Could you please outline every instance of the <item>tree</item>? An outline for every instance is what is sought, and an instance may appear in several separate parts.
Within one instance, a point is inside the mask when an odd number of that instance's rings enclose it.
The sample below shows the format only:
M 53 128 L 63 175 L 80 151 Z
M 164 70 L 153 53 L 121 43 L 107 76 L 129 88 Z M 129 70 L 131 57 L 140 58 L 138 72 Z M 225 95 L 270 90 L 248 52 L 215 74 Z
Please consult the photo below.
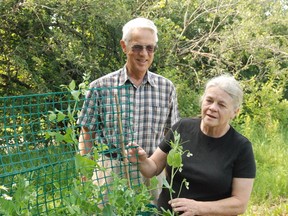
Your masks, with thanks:
M 249 94 L 252 88 L 251 84 L 254 80 L 264 86 L 271 85 L 266 82 L 278 83 L 277 89 L 284 89 L 282 97 L 278 97 L 277 103 L 281 103 L 283 99 L 287 98 L 287 78 L 288 73 L 287 66 L 288 44 L 287 29 L 288 17 L 287 2 L 281 1 L 263 1 L 259 0 L 237 1 L 233 0 L 209 1 L 163 1 L 156 3 L 147 10 L 156 15 L 154 19 L 158 20 L 158 24 L 162 22 L 165 25 L 160 25 L 160 35 L 164 32 L 163 38 L 168 39 L 164 46 L 170 47 L 170 51 L 164 52 L 166 56 L 159 60 L 160 64 L 157 69 L 159 73 L 169 74 L 177 85 L 184 92 L 178 91 L 178 95 L 185 101 L 180 100 L 183 106 L 181 109 L 187 115 L 195 115 L 197 112 L 197 107 L 191 110 L 187 101 L 195 102 L 187 92 L 199 92 L 207 79 L 224 72 L 228 72 L 232 74 L 242 81 L 246 95 L 253 100 L 254 95 Z M 190 113 L 184 111 L 190 109 Z M 154 11 L 156 7 L 158 11 Z
M 283 97 L 279 97 L 279 102 L 288 97 L 287 70 L 288 62 L 287 57 L 288 49 L 287 26 L 288 21 L 287 10 L 287 2 L 283 0 L 276 1 L 250 0 L 245 1 L 235 0 L 199 0 L 195 1 L 187 0 L 161 0 L 157 1 L 147 0 L 138 1 L 126 0 L 107 1 L 89 0 L 77 1 L 37 0 L 22 1 L 8 0 L 0 5 L 1 19 L 0 34 L 1 38 L 0 71 L 0 90 L 3 95 L 11 95 L 55 91 L 59 91 L 60 84 L 67 84 L 73 79 L 80 83 L 83 74 L 91 73 L 91 80 L 115 70 L 123 66 L 125 58 L 119 45 L 122 25 L 134 17 L 141 16 L 150 18 L 155 21 L 159 31 L 159 41 L 158 48 L 151 70 L 170 78 L 175 84 L 177 88 L 181 114 L 185 116 L 193 116 L 199 113 L 199 109 L 197 96 L 201 91 L 205 81 L 211 77 L 224 72 L 229 72 L 241 80 L 247 93 L 254 91 L 250 84 L 255 80 L 259 83 L 275 82 L 279 84 L 279 89 L 283 88 Z
M 72 79 L 79 80 L 82 78 L 82 74 L 90 72 L 93 78 L 98 77 L 118 67 L 122 62 L 122 54 L 118 45 L 121 35 L 121 30 L 122 22 L 121 16 L 126 17 L 127 12 L 120 1 L 107 2 L 86 0 L 87 1 L 59 1 L 53 0 L 43 1 L 29 1 L 17 2 L 10 0 L 2 4 L 0 8 L 1 14 L 1 28 L 0 32 L 1 36 L 0 77 L 1 90 L 2 95 L 11 95 L 55 91 L 59 91 L 60 84 L 68 84 Z

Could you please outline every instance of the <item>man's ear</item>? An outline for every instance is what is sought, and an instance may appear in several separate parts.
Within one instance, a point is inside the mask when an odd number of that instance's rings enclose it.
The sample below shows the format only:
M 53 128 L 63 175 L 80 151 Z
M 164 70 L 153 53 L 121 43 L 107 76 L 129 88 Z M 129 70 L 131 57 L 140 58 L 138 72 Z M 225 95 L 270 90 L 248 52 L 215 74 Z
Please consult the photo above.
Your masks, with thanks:
M 120 44 L 124 53 L 126 54 L 127 52 L 127 47 L 124 41 L 125 40 L 120 40 Z

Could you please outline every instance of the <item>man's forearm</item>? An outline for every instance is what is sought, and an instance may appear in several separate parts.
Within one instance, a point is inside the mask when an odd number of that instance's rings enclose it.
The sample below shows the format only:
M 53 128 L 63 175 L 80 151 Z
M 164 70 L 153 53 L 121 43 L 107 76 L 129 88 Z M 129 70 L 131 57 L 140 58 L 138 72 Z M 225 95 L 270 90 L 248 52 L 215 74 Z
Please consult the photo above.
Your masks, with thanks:
M 90 153 L 91 150 L 93 145 L 93 138 L 92 134 L 87 130 L 88 129 L 82 128 L 81 133 L 80 131 L 79 144 L 78 143 L 79 150 L 81 155 L 84 155 Z
M 92 146 L 92 142 L 83 140 L 82 143 L 80 140 L 79 145 L 79 147 L 80 155 L 84 155 L 90 153 Z

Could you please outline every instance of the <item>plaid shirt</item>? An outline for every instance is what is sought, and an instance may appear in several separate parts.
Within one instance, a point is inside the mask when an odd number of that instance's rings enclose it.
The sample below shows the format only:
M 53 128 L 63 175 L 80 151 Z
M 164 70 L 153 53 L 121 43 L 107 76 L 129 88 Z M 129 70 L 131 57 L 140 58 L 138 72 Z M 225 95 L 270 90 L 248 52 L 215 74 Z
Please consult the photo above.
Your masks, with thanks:
M 96 142 L 116 146 L 120 139 L 120 128 L 118 123 L 120 112 L 122 126 L 122 133 L 125 144 L 132 141 L 139 145 L 150 155 L 154 152 L 164 137 L 165 132 L 170 129 L 172 125 L 176 123 L 179 119 L 178 105 L 177 100 L 175 87 L 171 81 L 157 74 L 148 71 L 145 76 L 142 83 L 139 87 L 135 87 L 130 81 L 126 71 L 126 67 L 114 72 L 113 72 L 94 81 L 90 84 L 90 88 L 87 92 L 83 106 L 77 122 L 81 126 L 86 126 L 91 131 L 96 132 Z M 121 111 L 119 112 L 119 107 Z

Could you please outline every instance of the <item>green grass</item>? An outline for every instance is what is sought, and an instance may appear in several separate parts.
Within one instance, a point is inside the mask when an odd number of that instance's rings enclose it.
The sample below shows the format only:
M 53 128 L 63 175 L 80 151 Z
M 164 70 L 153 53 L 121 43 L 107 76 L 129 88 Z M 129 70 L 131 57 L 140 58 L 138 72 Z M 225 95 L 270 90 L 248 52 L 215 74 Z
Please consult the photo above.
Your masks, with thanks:
M 254 150 L 257 167 L 257 175 L 254 184 L 253 190 L 247 211 L 244 215 L 271 216 L 271 215 L 280 216 L 288 215 L 288 170 L 287 166 L 288 162 L 288 134 L 287 129 L 279 129 L 279 127 L 274 125 L 269 125 L 260 127 L 256 125 L 251 127 L 243 127 L 243 133 L 252 141 Z

